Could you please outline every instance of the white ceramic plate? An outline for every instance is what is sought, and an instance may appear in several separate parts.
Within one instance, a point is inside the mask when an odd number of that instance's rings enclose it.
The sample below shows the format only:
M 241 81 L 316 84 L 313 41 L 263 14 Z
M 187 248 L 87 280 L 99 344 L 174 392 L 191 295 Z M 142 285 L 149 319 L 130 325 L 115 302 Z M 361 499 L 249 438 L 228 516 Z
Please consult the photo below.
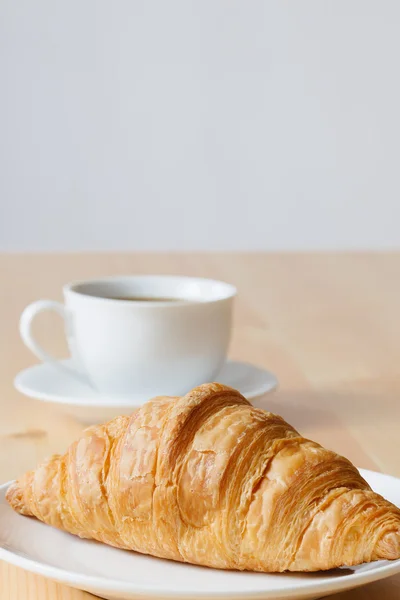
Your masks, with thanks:
M 215 570 L 160 559 L 131 552 L 115 549 L 99 543 L 85 540 L 59 531 L 36 520 L 18 515 L 8 505 L 4 499 L 7 484 L 0 487 L 0 558 L 18 566 L 76 588 L 82 589 L 111 600 L 164 599 L 177 598 L 183 600 L 206 599 L 252 599 L 309 600 L 366 584 L 400 572 L 400 560 L 391 562 L 381 561 L 347 569 L 307 574 L 269 574 Z M 375 490 L 400 506 L 400 480 L 383 474 L 361 470 L 362 474 Z
M 68 374 L 56 369 L 50 363 L 42 363 L 20 372 L 15 378 L 14 385 L 20 392 L 30 397 L 53 404 L 53 406 L 86 424 L 99 423 L 103 422 L 121 414 L 128 414 L 136 407 L 147 401 L 150 397 L 134 396 L 127 398 L 117 398 L 101 395 L 91 388 Z M 249 400 L 256 398 L 276 388 L 278 384 L 276 377 L 265 369 L 243 362 L 228 360 L 218 375 L 215 380 L 237 389 Z M 60 361 L 67 366 L 71 366 L 71 359 Z

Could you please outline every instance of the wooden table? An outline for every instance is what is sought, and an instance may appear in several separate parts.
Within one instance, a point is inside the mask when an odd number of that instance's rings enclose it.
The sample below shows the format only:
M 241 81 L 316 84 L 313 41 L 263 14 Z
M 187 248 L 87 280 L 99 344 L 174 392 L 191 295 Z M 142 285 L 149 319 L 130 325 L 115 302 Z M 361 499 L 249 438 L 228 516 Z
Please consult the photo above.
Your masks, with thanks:
M 17 371 L 37 361 L 18 338 L 18 318 L 25 305 L 38 298 L 61 299 L 61 287 L 64 282 L 107 274 L 143 273 L 169 273 L 213 277 L 233 282 L 239 288 L 230 356 L 267 367 L 279 376 L 280 390 L 266 399 L 268 409 L 281 414 L 304 434 L 347 456 L 358 466 L 382 471 L 400 477 L 400 317 L 400 254 L 75 254 L 65 255 L 0 255 L 1 306 L 0 423 L 0 481 L 6 481 L 22 473 L 47 455 L 64 449 L 80 433 L 81 425 L 50 410 L 48 406 L 22 396 L 13 389 L 13 379 Z M 59 585 L 0 562 L 0 600 L 83 600 L 91 595 Z M 338 600 L 398 600 L 400 596 L 400 576 L 337 596 Z M 61 324 L 56 315 L 38 316 L 37 335 L 45 347 L 61 356 L 66 353 Z

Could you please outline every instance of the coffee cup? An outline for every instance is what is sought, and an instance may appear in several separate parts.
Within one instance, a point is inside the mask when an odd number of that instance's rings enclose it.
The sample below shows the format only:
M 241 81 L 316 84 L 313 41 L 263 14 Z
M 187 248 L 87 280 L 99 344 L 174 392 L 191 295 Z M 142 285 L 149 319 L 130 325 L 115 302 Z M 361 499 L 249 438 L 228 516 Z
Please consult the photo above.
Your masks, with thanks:
M 236 294 L 234 286 L 220 281 L 182 276 L 147 275 L 143 276 L 120 276 L 70 283 L 63 287 L 64 304 L 50 300 L 39 300 L 26 307 L 20 318 L 20 331 L 23 341 L 38 358 L 82 381 L 102 394 L 118 397 L 141 394 L 145 399 L 158 395 L 182 395 L 196 385 L 214 380 L 225 362 L 231 333 L 233 300 Z M 31 328 L 35 315 L 48 310 L 55 311 L 64 318 L 65 332 L 74 367 L 64 364 L 47 353 L 34 338 Z

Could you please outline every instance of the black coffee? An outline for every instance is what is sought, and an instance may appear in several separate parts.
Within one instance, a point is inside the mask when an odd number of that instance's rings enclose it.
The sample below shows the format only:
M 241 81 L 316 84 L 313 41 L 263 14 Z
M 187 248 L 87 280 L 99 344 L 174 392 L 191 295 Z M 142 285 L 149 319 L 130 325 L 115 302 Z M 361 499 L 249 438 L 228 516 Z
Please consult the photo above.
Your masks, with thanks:
M 115 300 L 119 300 L 135 302 L 190 302 L 190 300 L 185 299 L 181 298 L 171 297 L 162 297 L 156 296 L 158 297 L 134 296 L 107 296 L 109 295 L 103 297 Z

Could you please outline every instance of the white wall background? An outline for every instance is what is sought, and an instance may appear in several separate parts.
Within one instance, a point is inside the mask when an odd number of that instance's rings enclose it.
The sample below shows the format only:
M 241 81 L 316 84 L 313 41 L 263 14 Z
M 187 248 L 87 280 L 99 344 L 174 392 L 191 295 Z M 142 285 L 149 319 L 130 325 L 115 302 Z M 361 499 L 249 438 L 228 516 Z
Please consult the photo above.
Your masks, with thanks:
M 165 249 L 269 249 L 400 248 L 400 4 L 399 0 L 0 0 L 0 250 Z

